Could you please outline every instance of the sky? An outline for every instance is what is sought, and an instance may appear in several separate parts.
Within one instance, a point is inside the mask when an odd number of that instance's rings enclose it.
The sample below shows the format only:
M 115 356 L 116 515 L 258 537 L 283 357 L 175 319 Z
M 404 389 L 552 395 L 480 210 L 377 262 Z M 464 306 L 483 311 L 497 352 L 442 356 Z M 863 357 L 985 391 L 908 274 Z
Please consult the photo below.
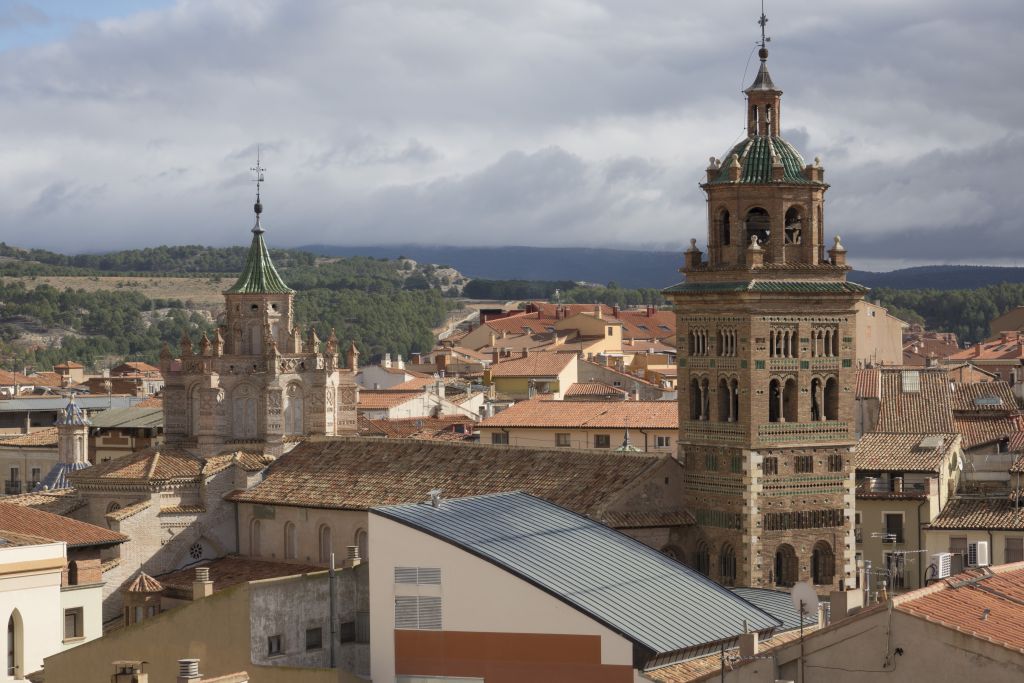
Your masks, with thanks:
M 266 169 L 264 226 L 272 246 L 397 244 L 514 245 L 677 249 L 706 235 L 705 200 L 699 184 L 710 156 L 721 156 L 745 133 L 742 89 L 754 79 L 760 3 L 749 0 L 699 4 L 674 0 L 307 0 L 0 1 L 0 241 L 73 253 L 170 244 L 245 245 L 252 222 L 251 172 L 259 147 Z M 827 182 L 826 233 L 840 233 L 855 267 L 875 270 L 924 263 L 1024 264 L 1021 230 L 1024 90 L 1020 88 L 1019 46 L 1024 42 L 1024 4 L 1017 0 L 860 0 L 856 2 L 768 0 L 769 70 L 782 91 L 782 133 L 810 161 L 820 156 Z

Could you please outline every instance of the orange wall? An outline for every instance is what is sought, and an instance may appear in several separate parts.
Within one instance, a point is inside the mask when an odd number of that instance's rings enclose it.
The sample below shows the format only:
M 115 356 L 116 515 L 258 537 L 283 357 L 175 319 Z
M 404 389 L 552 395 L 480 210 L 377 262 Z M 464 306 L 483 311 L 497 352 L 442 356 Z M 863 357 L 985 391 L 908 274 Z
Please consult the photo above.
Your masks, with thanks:
M 395 672 L 400 675 L 481 677 L 489 683 L 585 683 L 631 683 L 633 679 L 632 667 L 625 665 L 601 665 L 601 636 L 410 630 L 395 630 Z

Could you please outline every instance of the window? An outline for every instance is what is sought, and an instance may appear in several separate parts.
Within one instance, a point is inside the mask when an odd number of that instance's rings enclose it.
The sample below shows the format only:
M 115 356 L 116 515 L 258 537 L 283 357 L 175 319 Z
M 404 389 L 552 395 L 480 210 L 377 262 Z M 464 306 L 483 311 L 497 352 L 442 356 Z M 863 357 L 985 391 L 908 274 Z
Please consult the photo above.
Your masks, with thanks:
M 41 468 L 35 467 L 31 469 L 31 483 L 34 485 L 39 483 L 41 479 Z
M 903 513 L 883 513 L 883 519 L 885 527 L 885 534 L 884 542 L 891 543 L 904 543 L 903 532 Z
M 730 472 L 739 474 L 743 472 L 743 459 L 742 455 L 738 454 L 731 456 L 730 467 Z
M 358 549 L 359 557 L 364 560 L 368 559 L 368 535 L 366 530 L 358 529 L 355 535 L 355 545 Z
M 655 447 L 660 449 L 661 448 L 671 448 L 671 436 L 655 436 Z
M 843 469 L 843 456 L 840 454 L 830 454 L 828 457 L 828 472 L 841 472 Z
M 594 448 L 610 448 L 610 435 L 604 434 L 595 434 L 594 437 Z
M 608 327 L 607 328 L 607 336 L 611 338 L 614 334 L 614 328 L 610 326 Z
M 491 441 L 492 445 L 509 445 L 509 434 L 506 432 L 493 432 L 491 435 Z
M 813 464 L 813 456 L 807 455 L 802 456 L 796 456 L 794 459 L 794 469 L 796 473 L 813 473 L 814 469 Z
M 267 655 L 271 657 L 274 656 L 278 656 L 283 654 L 283 643 L 281 635 L 270 635 L 268 639 Z
M 736 585 L 736 555 L 732 546 L 727 544 L 722 548 L 720 556 L 720 567 L 719 567 L 722 585 L 730 586 Z
M 570 433 L 555 433 L 555 445 L 558 447 L 570 447 Z
M 261 522 L 257 519 L 252 519 L 250 526 L 250 555 L 254 557 L 259 557 L 261 554 Z
M 83 616 L 83 608 L 77 608 L 64 610 L 64 639 L 67 640 L 84 637 Z
M 709 452 L 705 454 L 705 469 L 709 471 L 715 471 L 718 469 L 717 454 Z
M 763 465 L 763 471 L 766 476 L 774 476 L 778 475 L 778 458 L 774 456 L 769 456 L 764 458 Z
M 318 627 L 314 628 L 306 629 L 305 636 L 305 647 L 306 651 L 317 650 L 322 648 L 322 628 Z
M 329 564 L 333 552 L 331 527 L 325 524 L 320 526 L 319 537 L 319 552 L 321 564 Z
M 287 522 L 284 529 L 284 555 L 285 559 L 296 559 L 297 554 L 296 531 L 295 523 Z
M 1024 538 L 1020 537 L 1007 537 L 1005 540 L 1004 562 L 1007 563 L 1024 561 Z

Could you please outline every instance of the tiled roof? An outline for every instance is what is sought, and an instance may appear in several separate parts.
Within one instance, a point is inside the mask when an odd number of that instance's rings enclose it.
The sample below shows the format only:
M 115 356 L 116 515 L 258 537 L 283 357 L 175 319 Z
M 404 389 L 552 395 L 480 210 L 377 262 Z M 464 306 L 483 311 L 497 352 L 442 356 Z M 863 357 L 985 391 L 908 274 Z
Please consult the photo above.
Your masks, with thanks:
M 33 373 L 28 378 L 34 386 L 59 387 L 63 385 L 63 378 L 58 373 L 47 371 Z
M 580 358 L 578 362 L 584 364 L 588 364 L 599 368 L 618 377 L 621 377 L 639 385 L 644 385 L 660 389 L 658 385 L 651 383 L 640 377 L 624 372 L 617 370 L 612 367 L 603 365 L 593 361 Z M 629 384 L 627 388 L 632 388 L 633 384 Z M 625 384 L 622 386 L 627 387 Z
M 949 356 L 949 360 L 963 360 L 967 361 L 978 360 L 1011 360 L 1024 359 L 1024 333 L 1012 332 L 993 340 L 980 343 Z
M 140 361 L 128 361 L 113 369 L 115 371 L 126 369 L 141 373 L 160 373 L 160 368 L 154 366 L 148 363 Z
M 185 479 L 198 477 L 202 471 L 203 461 L 191 454 L 187 450 L 167 445 L 148 448 L 107 462 L 98 463 L 92 467 L 72 475 L 72 482 L 101 479 L 156 480 Z
M 855 453 L 856 469 L 870 471 L 938 472 L 949 450 L 956 443 L 956 436 L 952 434 L 929 435 L 921 434 L 868 433 L 862 436 L 857 445 Z M 936 441 L 935 446 L 928 442 L 932 439 Z
M 675 401 L 545 401 L 531 400 L 520 402 L 481 422 L 479 427 L 599 428 L 678 429 L 678 407 Z
M 980 530 L 987 529 L 1024 530 L 1024 499 L 1018 504 L 1013 496 L 1000 498 L 974 498 L 956 497 L 949 500 L 940 514 L 929 526 L 933 529 L 971 529 Z
M 361 389 L 359 392 L 358 409 L 368 410 L 387 409 L 401 404 L 419 397 L 423 395 L 423 391 L 419 390 L 409 391 L 397 390 L 379 390 Z
M 1024 620 L 1024 562 L 975 569 L 895 598 L 895 609 L 956 630 L 967 637 L 978 638 L 1020 653 L 1024 651 L 1024 629 L 1020 628 Z
M 325 571 L 324 567 L 306 564 L 278 562 L 232 555 L 213 560 L 203 561 L 184 569 L 178 570 L 159 576 L 160 581 L 169 594 L 177 594 L 191 597 L 196 567 L 207 567 L 215 592 L 241 583 L 319 571 Z
M 940 367 L 906 369 L 885 367 L 880 369 L 881 397 L 878 424 L 876 430 L 880 432 L 923 434 L 950 434 L 955 432 L 951 406 L 951 395 L 945 371 Z
M 9 504 L 19 505 L 60 515 L 67 515 L 85 506 L 86 502 L 83 497 L 70 487 L 56 490 L 33 492 L 3 497 L 2 502 Z
M 674 285 L 664 290 L 665 293 L 701 293 L 734 292 L 813 294 L 829 294 L 866 293 L 869 289 L 856 283 L 844 281 L 756 280 L 733 282 L 685 282 Z
M 227 468 L 232 465 L 237 465 L 245 472 L 259 472 L 274 461 L 274 457 L 266 454 L 241 451 L 233 451 L 229 450 L 207 459 L 203 468 L 203 474 L 208 476 Z
M 253 238 L 242 273 L 237 282 L 226 293 L 260 294 L 273 293 L 281 294 L 294 293 L 291 289 L 284 283 L 273 264 L 263 237 L 263 230 L 260 226 L 258 215 L 257 223 L 253 230 Z
M 503 360 L 491 366 L 491 377 L 552 377 L 556 376 L 572 363 L 576 363 L 577 355 L 572 352 L 532 352 L 523 357 Z
M 6 531 L 14 533 L 36 536 L 54 541 L 66 542 L 69 548 L 92 546 L 104 546 L 118 544 L 127 541 L 128 537 L 104 528 L 27 506 L 11 504 L 5 501 L 0 503 L 0 536 Z
M 58 435 L 56 427 L 49 427 L 25 434 L 2 438 L 0 441 L 0 446 L 37 447 L 55 449 L 58 442 Z
M 268 470 L 263 482 L 248 490 L 231 493 L 228 498 L 234 501 L 319 508 L 364 510 L 374 506 L 424 501 L 429 491 L 438 487 L 446 498 L 522 490 L 591 517 L 600 518 L 604 504 L 616 494 L 665 462 L 668 456 L 658 456 L 566 450 L 547 450 L 389 439 L 334 438 L 320 441 L 307 441 L 277 460 Z
M 741 172 L 738 183 L 758 184 L 775 182 L 772 179 L 772 165 L 777 161 L 783 165 L 783 177 L 781 182 L 799 184 L 813 184 L 804 176 L 804 161 L 798 151 L 780 136 L 764 136 L 759 135 L 745 138 L 730 150 L 723 159 L 720 172 L 709 184 L 727 184 L 732 182 L 729 177 L 729 167 L 734 157 L 739 161 Z
M 4 370 L 0 370 L 0 385 L 5 386 L 34 386 L 38 384 L 38 379 L 33 377 L 27 376 L 21 373 Z
M 106 519 L 114 521 L 121 521 L 129 518 L 149 508 L 151 504 L 149 500 L 141 500 L 136 502 L 109 512 L 105 514 Z
M 426 417 L 370 420 L 360 417 L 360 433 L 364 434 L 385 436 L 391 438 L 412 438 L 417 434 L 426 431 L 451 431 L 455 425 L 474 425 L 475 421 L 471 418 L 464 416 L 444 416 L 440 417 Z
M 165 588 L 155 579 L 144 572 L 141 572 L 125 589 L 126 592 L 133 593 L 161 593 Z
M 83 365 L 77 362 L 73 361 L 66 361 L 66 362 L 52 366 L 56 369 L 84 369 Z
M 876 399 L 880 398 L 880 385 L 879 370 L 872 368 L 865 368 L 856 370 L 855 399 Z
M 1011 387 L 1007 382 L 1003 381 L 966 383 L 958 382 L 952 383 L 952 407 L 955 412 L 997 412 L 1016 411 L 1018 406 Z
M 980 415 L 954 418 L 956 429 L 963 437 L 962 447 L 969 449 L 1007 439 L 1011 441 L 1011 451 L 1014 443 L 1020 443 L 1024 436 L 1024 415 L 1018 414 L 1007 416 L 997 414 L 990 416 Z
M 163 408 L 163 403 L 162 398 L 156 396 L 147 398 L 140 402 L 135 404 L 133 407 L 138 408 Z
M 417 390 L 421 391 L 425 388 L 433 385 L 436 381 L 431 377 L 414 377 L 411 379 L 388 388 L 388 390 L 395 391 L 413 391 Z
M 73 473 L 91 467 L 91 463 L 87 461 L 82 461 L 78 462 L 56 462 L 43 478 L 36 486 L 34 490 L 41 491 L 60 489 L 68 489 L 73 487 L 69 476 Z
M 689 659 L 678 663 L 644 672 L 644 676 L 660 683 L 694 683 L 698 681 L 712 681 L 720 676 L 721 662 L 721 653 L 717 652 L 710 655 Z M 797 629 L 778 633 L 770 638 L 759 642 L 759 652 L 762 656 L 766 650 L 799 640 L 801 632 Z M 739 656 L 739 648 L 732 648 L 725 651 L 726 658 Z M 812 628 L 805 627 L 804 632 L 805 636 L 816 630 L 816 625 Z
M 1009 470 L 1010 472 L 1015 474 L 1020 473 L 1024 473 L 1024 455 L 1020 455 L 1016 460 Z
M 589 397 L 624 397 L 628 395 L 628 391 L 605 384 L 596 382 L 590 383 L 574 383 L 565 391 L 564 398 Z

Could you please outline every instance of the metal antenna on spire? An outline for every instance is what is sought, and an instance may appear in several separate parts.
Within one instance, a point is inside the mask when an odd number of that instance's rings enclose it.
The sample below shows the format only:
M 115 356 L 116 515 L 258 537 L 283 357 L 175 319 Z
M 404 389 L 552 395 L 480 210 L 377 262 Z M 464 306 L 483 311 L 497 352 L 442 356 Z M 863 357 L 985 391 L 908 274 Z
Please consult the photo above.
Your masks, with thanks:
M 766 43 L 771 41 L 770 37 L 766 37 L 765 31 L 768 20 L 764 10 L 764 0 L 761 0 L 761 7 L 762 11 L 758 23 L 761 29 L 761 36 L 760 47 L 764 50 L 766 47 Z
M 257 189 L 254 207 L 254 212 L 256 215 L 256 222 L 252 230 L 256 234 L 265 232 L 261 225 L 260 218 L 263 208 L 260 195 L 261 185 L 264 180 L 264 173 L 266 169 L 261 165 L 261 151 L 258 145 L 257 152 L 257 159 L 256 166 L 249 169 L 254 173 L 254 180 Z

